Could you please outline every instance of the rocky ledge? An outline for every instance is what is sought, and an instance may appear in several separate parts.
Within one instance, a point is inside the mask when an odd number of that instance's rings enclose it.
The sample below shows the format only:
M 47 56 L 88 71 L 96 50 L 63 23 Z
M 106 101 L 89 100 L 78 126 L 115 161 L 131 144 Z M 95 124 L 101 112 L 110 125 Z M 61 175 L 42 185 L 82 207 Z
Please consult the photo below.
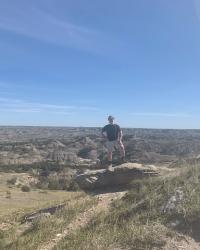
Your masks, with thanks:
M 120 165 L 113 168 L 113 171 L 109 171 L 105 169 L 97 170 L 87 170 L 83 173 L 76 176 L 75 180 L 81 189 L 86 189 L 91 190 L 99 188 L 110 187 L 108 186 L 124 185 L 128 184 L 134 179 L 142 178 L 152 176 L 157 176 L 159 173 L 159 168 L 153 165 L 146 165 L 135 163 L 125 163 Z

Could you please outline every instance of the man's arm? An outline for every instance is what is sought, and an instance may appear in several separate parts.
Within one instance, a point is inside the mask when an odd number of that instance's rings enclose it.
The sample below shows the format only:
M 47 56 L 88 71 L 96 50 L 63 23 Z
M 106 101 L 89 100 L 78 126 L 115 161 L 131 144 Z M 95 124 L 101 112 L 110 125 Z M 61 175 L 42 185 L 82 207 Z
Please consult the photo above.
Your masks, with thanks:
M 120 130 L 119 135 L 119 139 L 121 142 L 123 135 L 122 130 Z
M 119 125 L 118 128 L 118 141 L 121 141 L 123 136 L 122 130 L 121 129 Z
M 103 139 L 107 139 L 107 134 L 105 126 L 102 130 L 101 135 L 102 133 L 102 137 Z

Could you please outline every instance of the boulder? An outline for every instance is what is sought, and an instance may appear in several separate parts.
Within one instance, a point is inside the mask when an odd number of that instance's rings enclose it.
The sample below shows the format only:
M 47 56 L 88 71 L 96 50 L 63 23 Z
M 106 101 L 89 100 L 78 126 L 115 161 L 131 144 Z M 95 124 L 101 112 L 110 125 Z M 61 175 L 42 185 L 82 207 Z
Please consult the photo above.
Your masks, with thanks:
M 21 220 L 21 222 L 22 224 L 28 222 L 32 222 L 38 220 L 42 218 L 49 217 L 51 215 L 52 215 L 58 211 L 63 209 L 66 205 L 67 204 L 59 204 L 61 205 L 51 206 L 53 207 L 44 208 L 30 214 L 26 214 Z
M 124 163 L 113 168 L 113 171 L 109 171 L 105 169 L 97 170 L 88 170 L 83 173 L 76 176 L 75 180 L 81 189 L 86 189 L 90 190 L 98 188 L 102 188 L 112 186 L 121 185 L 125 185 L 129 183 L 134 179 L 147 177 L 151 176 L 155 176 L 159 174 L 159 169 L 153 165 L 146 165 L 135 163 Z

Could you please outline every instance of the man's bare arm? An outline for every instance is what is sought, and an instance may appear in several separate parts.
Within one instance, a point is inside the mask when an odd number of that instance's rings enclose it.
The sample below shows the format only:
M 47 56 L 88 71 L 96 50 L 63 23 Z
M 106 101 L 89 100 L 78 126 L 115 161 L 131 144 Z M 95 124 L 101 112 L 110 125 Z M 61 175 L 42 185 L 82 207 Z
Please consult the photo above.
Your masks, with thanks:
M 107 139 L 107 135 L 106 131 L 102 131 L 101 135 L 102 133 L 102 138 L 105 139 Z
M 121 141 L 123 136 L 122 130 L 120 130 L 118 134 L 118 140 Z

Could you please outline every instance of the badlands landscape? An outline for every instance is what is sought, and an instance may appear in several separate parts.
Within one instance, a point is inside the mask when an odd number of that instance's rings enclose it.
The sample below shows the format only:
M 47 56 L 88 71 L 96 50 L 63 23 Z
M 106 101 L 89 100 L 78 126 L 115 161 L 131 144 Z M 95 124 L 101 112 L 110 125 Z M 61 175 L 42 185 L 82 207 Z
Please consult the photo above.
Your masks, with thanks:
M 99 159 L 104 159 L 106 151 L 101 139 L 101 128 L 69 128 L 35 127 L 0 127 L 0 166 L 25 165 L 29 166 L 32 164 L 44 163 L 48 162 L 54 164 L 64 164 L 65 166 L 78 168 L 81 161 L 85 159 L 85 163 Z M 126 157 L 129 162 L 149 163 L 162 164 L 167 164 L 171 165 L 179 161 L 197 159 L 200 155 L 200 130 L 175 130 L 141 129 L 123 129 L 124 136 L 123 141 L 126 148 Z
M 102 249 L 189 249 L 200 249 L 199 241 L 200 195 L 200 130 L 175 130 L 139 129 L 123 128 L 123 141 L 125 146 L 127 163 L 120 165 L 118 151 L 114 152 L 114 172 L 109 172 L 105 169 L 106 155 L 106 150 L 102 140 L 100 128 L 28 127 L 5 127 L 0 127 L 0 249 Z

